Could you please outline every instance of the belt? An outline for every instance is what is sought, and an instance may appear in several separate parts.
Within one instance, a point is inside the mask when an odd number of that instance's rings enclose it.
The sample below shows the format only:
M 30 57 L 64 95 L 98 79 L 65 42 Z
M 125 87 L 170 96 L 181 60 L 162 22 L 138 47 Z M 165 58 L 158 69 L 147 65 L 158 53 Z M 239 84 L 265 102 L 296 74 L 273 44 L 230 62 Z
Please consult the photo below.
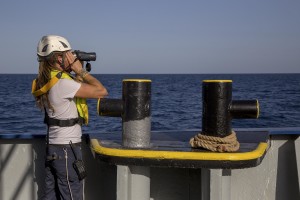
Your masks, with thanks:
M 80 117 L 79 118 L 65 119 L 57 119 L 51 118 L 47 115 L 49 114 L 45 114 L 44 123 L 45 123 L 49 126 L 56 126 L 65 127 L 69 127 L 73 126 L 77 124 L 81 125 L 85 123 L 85 122 L 84 118 Z

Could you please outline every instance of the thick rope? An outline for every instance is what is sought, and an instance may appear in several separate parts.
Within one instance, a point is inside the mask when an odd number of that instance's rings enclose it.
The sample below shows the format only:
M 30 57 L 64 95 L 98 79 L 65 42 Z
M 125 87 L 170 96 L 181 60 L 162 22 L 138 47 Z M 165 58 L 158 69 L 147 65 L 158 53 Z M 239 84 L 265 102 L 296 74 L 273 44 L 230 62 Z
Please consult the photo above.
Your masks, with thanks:
M 200 133 L 191 138 L 189 143 L 193 148 L 197 148 L 202 147 L 202 148 L 216 152 L 234 152 L 238 150 L 240 146 L 240 145 L 237 139 L 236 134 L 233 130 L 232 133 L 229 135 L 223 138 L 219 137 L 215 137 L 211 136 L 203 135 Z

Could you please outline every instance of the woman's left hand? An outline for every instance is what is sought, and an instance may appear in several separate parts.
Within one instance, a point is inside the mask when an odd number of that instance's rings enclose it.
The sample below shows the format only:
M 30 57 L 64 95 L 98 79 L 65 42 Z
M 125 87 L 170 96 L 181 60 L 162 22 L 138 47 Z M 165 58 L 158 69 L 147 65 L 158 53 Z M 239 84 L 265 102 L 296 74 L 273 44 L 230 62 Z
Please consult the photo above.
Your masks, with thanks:
M 80 61 L 77 59 L 76 58 L 72 53 L 73 52 L 69 51 L 66 54 L 66 59 L 68 60 L 69 64 L 69 66 L 73 72 L 74 71 L 77 75 L 78 74 L 80 73 L 82 69 L 82 65 Z

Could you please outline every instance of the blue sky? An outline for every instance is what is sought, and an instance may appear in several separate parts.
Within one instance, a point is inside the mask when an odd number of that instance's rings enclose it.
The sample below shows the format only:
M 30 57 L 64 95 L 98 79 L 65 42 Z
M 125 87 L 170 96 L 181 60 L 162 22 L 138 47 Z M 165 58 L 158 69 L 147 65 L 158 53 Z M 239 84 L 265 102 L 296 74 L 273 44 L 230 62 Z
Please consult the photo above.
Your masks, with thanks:
M 44 1 L 33 0 L 23 1 L 12 0 L 0 2 L 0 56 L 1 62 L 0 73 L 36 73 L 38 66 L 36 58 L 36 47 L 39 40 L 45 34 L 56 34 L 66 37 L 74 49 L 79 49 L 85 51 L 95 51 L 97 55 L 97 61 L 92 63 L 92 72 L 105 74 L 126 73 L 195 73 L 203 74 L 210 73 L 300 73 L 300 0 L 294 0 L 183 0 L 92 0 L 73 1 L 61 0 Z

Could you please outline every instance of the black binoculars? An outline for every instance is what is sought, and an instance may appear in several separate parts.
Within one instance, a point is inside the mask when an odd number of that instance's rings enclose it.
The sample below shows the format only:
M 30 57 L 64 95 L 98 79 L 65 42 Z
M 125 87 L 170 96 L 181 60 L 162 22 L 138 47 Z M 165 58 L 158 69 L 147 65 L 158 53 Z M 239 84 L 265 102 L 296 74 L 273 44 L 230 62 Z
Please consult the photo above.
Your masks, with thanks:
M 94 52 L 85 52 L 78 50 L 76 50 L 72 52 L 74 56 L 78 58 L 81 61 L 95 61 L 96 59 L 96 53 Z
M 85 52 L 78 50 L 76 50 L 72 52 L 75 57 L 77 57 L 78 60 L 82 61 L 86 61 L 87 63 L 86 64 L 86 69 L 89 73 L 91 70 L 91 64 L 87 62 L 89 62 L 90 61 L 95 61 L 96 59 L 96 53 L 94 52 Z

